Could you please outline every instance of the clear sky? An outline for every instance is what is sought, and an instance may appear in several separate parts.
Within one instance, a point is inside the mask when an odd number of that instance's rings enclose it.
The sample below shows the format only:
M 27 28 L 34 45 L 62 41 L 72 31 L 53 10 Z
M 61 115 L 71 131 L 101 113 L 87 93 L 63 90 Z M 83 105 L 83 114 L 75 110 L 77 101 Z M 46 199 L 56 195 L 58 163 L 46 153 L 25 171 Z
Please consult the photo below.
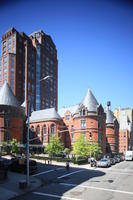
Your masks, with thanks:
M 58 85 L 58 107 L 73 105 L 81 102 L 89 86 L 98 101 L 105 107 L 106 105 L 106 101 L 110 100 L 112 104 L 112 110 L 116 107 L 133 107 L 133 4 L 131 0 L 52 0 L 0 0 L 0 38 L 10 27 L 14 27 L 19 31 L 28 34 L 36 30 L 42 29 L 45 33 L 50 35 L 56 45 L 58 53 L 58 76 L 59 80 Z

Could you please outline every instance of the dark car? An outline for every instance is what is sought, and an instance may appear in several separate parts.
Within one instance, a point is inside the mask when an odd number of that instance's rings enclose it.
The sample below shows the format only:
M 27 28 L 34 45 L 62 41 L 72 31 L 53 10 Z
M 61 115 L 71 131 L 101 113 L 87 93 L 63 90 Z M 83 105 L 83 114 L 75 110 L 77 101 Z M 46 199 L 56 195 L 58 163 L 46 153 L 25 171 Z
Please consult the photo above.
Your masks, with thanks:
M 65 158 L 66 157 L 66 153 L 62 152 L 58 154 L 55 154 L 55 157 L 60 158 Z
M 27 170 L 27 163 L 25 158 L 12 158 L 11 160 L 10 169 L 11 171 L 18 172 L 26 174 Z M 37 162 L 33 160 L 29 160 L 29 173 L 32 174 L 37 171 Z
M 9 161 L 3 158 L 0 158 L 0 180 L 2 180 L 6 178 L 7 178 L 8 172 L 9 167 L 10 165 Z
M 115 165 L 116 164 L 116 160 L 114 158 L 110 158 L 111 165 Z

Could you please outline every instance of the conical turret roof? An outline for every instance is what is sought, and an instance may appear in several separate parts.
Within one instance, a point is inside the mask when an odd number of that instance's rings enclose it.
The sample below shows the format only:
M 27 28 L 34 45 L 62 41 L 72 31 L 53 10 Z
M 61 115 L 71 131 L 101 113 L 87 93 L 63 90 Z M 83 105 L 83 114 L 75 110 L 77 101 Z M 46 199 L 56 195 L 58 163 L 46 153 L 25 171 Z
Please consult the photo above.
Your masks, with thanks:
M 97 108 L 99 104 L 96 99 L 91 90 L 89 89 L 91 88 L 88 88 L 87 92 L 80 105 L 84 105 L 88 110 L 90 112 L 96 112 L 97 110 Z
M 19 103 L 14 95 L 7 82 L 5 83 L 4 84 L 0 90 L 0 105 L 8 105 L 12 106 L 19 107 Z

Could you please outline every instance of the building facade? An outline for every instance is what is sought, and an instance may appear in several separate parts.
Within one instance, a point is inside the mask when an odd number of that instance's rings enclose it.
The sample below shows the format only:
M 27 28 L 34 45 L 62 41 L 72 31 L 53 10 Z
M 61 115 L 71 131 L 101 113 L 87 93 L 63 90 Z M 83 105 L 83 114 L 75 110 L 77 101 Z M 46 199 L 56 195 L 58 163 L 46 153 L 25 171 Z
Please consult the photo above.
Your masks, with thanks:
M 106 115 L 102 106 L 103 105 L 98 104 L 97 100 L 93 94 L 89 88 L 82 102 L 78 105 L 72 106 L 67 108 L 63 108 L 59 110 L 59 113 L 63 120 L 68 130 L 69 137 L 67 139 L 67 144 L 70 148 L 75 141 L 76 141 L 80 134 L 83 134 L 87 141 L 91 143 L 96 142 L 100 145 L 103 153 L 104 155 L 106 151 L 106 142 L 105 127 Z
M 114 116 L 113 112 L 110 109 L 110 102 L 107 103 L 106 116 L 106 153 L 109 154 L 118 154 L 119 152 L 119 124 L 117 120 Z
M 20 105 L 19 107 L 19 103 L 16 98 L 12 92 L 12 91 L 7 83 L 6 84 L 5 82 L 0 91 L 0 142 L 3 141 L 7 141 L 7 142 L 13 139 L 13 138 L 17 139 L 18 142 L 23 143 L 24 139 L 24 135 L 25 119 L 25 111 Z
M 50 142 L 50 137 L 54 135 L 55 135 L 60 138 L 61 142 L 63 143 L 64 147 L 66 147 L 66 143 L 67 135 L 65 131 L 63 130 L 66 128 L 62 119 L 59 115 L 55 109 L 56 108 L 51 108 L 49 109 L 41 110 L 37 111 L 33 111 L 30 118 L 30 141 L 35 141 L 35 143 L 39 141 L 40 142 L 45 146 Z
M 120 153 L 124 153 L 127 150 L 132 150 L 133 148 L 133 110 L 130 108 L 119 108 L 114 110 L 114 114 L 118 120 L 120 125 L 119 134 L 119 151 Z
M 76 141 L 80 134 L 84 135 L 85 139 L 92 144 L 94 142 L 98 143 L 101 147 L 103 154 L 105 154 L 106 150 L 106 138 L 105 131 L 106 131 L 105 127 L 106 115 L 102 106 L 97 101 L 89 88 L 83 100 L 80 104 L 73 106 L 65 108 L 61 108 L 57 114 L 56 110 L 53 108 L 32 112 L 30 120 L 30 129 L 32 133 L 32 137 L 35 138 L 37 137 L 43 144 L 45 146 L 49 143 L 51 134 L 55 134 L 60 138 L 64 145 L 64 147 L 69 147 L 70 149 L 75 141 Z
M 0 72 L 0 88 L 7 81 L 17 99 L 21 103 L 26 102 L 26 114 L 27 112 L 27 102 L 30 101 L 30 106 L 31 110 L 38 110 L 46 108 L 55 107 L 57 110 L 57 102 L 58 96 L 57 98 L 58 90 L 57 92 L 58 84 L 58 69 L 57 52 L 56 47 L 53 42 L 50 36 L 45 34 L 43 31 L 39 31 L 32 34 L 28 36 L 23 32 L 18 32 L 15 28 L 11 28 L 2 36 L 1 47 Z M 39 81 L 44 77 L 48 75 L 52 76 L 46 81 Z

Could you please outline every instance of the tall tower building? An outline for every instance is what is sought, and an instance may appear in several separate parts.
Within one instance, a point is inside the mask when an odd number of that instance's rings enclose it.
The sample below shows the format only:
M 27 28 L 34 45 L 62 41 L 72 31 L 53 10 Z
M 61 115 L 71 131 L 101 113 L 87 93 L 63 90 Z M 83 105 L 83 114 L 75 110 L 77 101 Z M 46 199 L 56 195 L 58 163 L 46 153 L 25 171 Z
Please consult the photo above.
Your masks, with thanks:
M 30 40 L 31 38 L 32 42 L 36 49 L 36 109 L 38 110 L 51 107 L 55 107 L 57 111 L 57 100 L 58 76 L 58 69 L 57 52 L 56 47 L 52 40 L 52 38 L 48 35 L 46 35 L 41 29 L 40 31 L 34 32 L 30 35 Z M 46 76 L 49 75 L 51 76 L 49 80 L 43 81 L 41 81 L 39 80 Z
M 0 87 L 5 83 L 3 82 L 8 82 L 13 92 L 17 99 L 21 103 L 26 102 L 26 114 L 27 112 L 27 103 L 30 99 L 30 108 L 33 110 L 38 110 L 53 107 L 57 108 L 57 88 L 58 86 L 57 81 L 58 77 L 57 75 L 58 71 L 57 52 L 56 48 L 50 36 L 46 35 L 43 31 L 35 32 L 28 37 L 24 32 L 18 32 L 15 28 L 11 28 L 2 36 L 1 47 L 0 72 Z M 48 80 L 44 81 L 39 80 L 48 75 L 49 75 L 52 77 Z

